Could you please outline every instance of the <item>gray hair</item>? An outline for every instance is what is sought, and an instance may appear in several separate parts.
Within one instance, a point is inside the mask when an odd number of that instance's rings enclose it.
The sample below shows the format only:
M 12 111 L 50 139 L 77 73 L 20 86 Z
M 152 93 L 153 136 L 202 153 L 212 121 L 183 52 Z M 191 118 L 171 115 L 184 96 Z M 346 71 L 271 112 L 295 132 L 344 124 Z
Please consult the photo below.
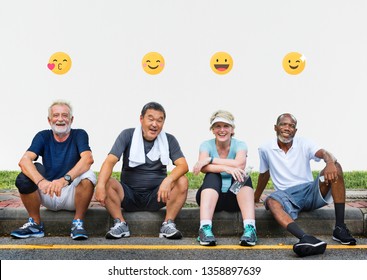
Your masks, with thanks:
M 276 123 L 276 125 L 279 125 L 280 122 L 283 117 L 290 117 L 294 122 L 296 126 L 297 124 L 297 120 L 292 114 L 288 113 L 284 113 L 279 116 L 278 117 Z
M 69 102 L 62 100 L 57 100 L 53 102 L 48 109 L 48 116 L 51 117 L 52 107 L 56 105 L 67 106 L 69 109 L 70 115 L 70 119 L 73 115 L 73 111 L 72 107 Z

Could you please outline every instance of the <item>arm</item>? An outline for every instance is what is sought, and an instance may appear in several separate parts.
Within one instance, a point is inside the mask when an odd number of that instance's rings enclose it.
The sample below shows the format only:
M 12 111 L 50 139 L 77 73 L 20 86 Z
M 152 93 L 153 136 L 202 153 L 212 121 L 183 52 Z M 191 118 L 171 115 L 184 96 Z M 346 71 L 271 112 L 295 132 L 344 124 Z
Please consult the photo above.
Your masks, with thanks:
M 157 198 L 158 202 L 163 201 L 165 204 L 169 198 L 170 200 L 170 193 L 173 187 L 175 182 L 181 177 L 185 175 L 188 171 L 188 165 L 185 158 L 183 157 L 182 157 L 177 159 L 174 163 L 175 167 L 170 173 L 162 182 L 160 186 L 158 191 Z
M 73 168 L 66 173 L 72 177 L 70 178 L 74 179 L 78 177 L 90 169 L 92 164 L 94 163 L 94 160 L 91 151 L 88 150 L 83 152 L 80 155 L 81 158 L 79 160 Z M 56 196 L 60 196 L 62 188 L 63 188 L 68 185 L 68 182 L 62 177 L 63 178 L 56 179 L 49 183 L 47 192 L 51 197 L 55 194 Z M 41 183 L 43 183 L 44 179 Z
M 247 151 L 241 150 L 237 152 L 235 159 L 231 159 L 211 158 L 207 152 L 200 152 L 198 161 L 195 165 L 193 171 L 196 176 L 199 172 L 208 173 L 208 172 L 215 173 L 227 172 L 227 173 L 232 175 L 235 179 L 240 181 L 243 180 L 243 176 L 245 173 L 244 169 L 246 165 Z
M 323 174 L 327 183 L 330 182 L 330 183 L 336 181 L 338 177 L 336 163 L 337 161 L 333 154 L 332 154 L 324 149 L 319 149 L 315 154 L 316 157 L 323 159 L 326 164 L 326 167 L 324 168 L 324 172 Z
M 254 194 L 255 202 L 259 202 L 260 200 L 261 195 L 263 192 L 270 178 L 270 174 L 269 170 L 267 171 L 259 174 L 256 190 Z
M 44 180 L 45 182 L 44 176 L 39 173 L 34 164 L 35 159 L 36 161 L 37 156 L 36 154 L 30 151 L 26 151 L 22 158 L 21 159 L 18 164 L 21 169 L 22 172 L 33 181 L 36 185 L 40 185 Z
M 106 193 L 106 185 L 113 172 L 113 167 L 115 166 L 119 159 L 115 156 L 113 154 L 109 154 L 103 163 L 101 169 L 99 173 L 98 179 L 96 187 L 96 191 L 95 196 L 96 200 L 100 202 L 103 206 L 105 205 Z

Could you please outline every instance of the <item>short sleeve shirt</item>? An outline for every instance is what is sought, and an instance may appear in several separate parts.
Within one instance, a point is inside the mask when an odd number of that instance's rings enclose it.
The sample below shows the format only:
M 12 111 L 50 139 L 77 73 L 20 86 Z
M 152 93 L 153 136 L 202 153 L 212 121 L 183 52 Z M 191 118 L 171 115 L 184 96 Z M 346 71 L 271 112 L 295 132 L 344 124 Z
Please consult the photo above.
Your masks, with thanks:
M 234 138 L 231 138 L 231 140 L 230 149 L 228 154 L 227 159 L 235 159 L 236 156 L 239 151 L 248 151 L 248 149 L 247 144 L 243 141 L 238 140 Z M 199 151 L 202 152 L 206 152 L 208 153 L 210 157 L 219 158 L 219 155 L 216 148 L 215 139 L 211 139 L 204 142 L 200 145 Z M 231 185 L 232 179 L 232 175 L 225 172 L 221 172 L 222 182 L 222 192 L 227 192 Z
M 77 164 L 81 157 L 80 154 L 85 151 L 90 151 L 89 138 L 85 130 L 81 129 L 71 129 L 69 137 L 63 142 L 57 142 L 54 137 L 52 130 L 44 130 L 37 133 L 33 139 L 31 145 L 27 150 L 36 154 L 38 159 L 40 155 L 42 158 L 42 163 L 45 167 L 47 180 L 52 180 L 61 178 Z
M 126 184 L 135 190 L 143 192 L 156 188 L 167 175 L 167 166 L 162 164 L 160 160 L 152 161 L 146 156 L 145 157 L 145 164 L 134 167 L 129 167 L 129 160 L 130 150 L 134 129 L 133 127 L 122 131 L 117 138 L 109 154 L 115 155 L 120 160 L 123 156 L 121 175 L 120 181 Z M 166 132 L 169 148 L 169 157 L 173 163 L 178 159 L 184 157 L 183 153 L 176 138 L 172 135 Z M 147 141 L 143 138 L 145 154 L 149 153 L 154 144 L 154 141 Z
M 320 159 L 315 156 L 316 152 L 321 148 L 314 143 L 306 139 L 298 137 L 295 137 L 291 148 L 290 148 L 286 154 L 282 149 L 279 148 L 276 138 L 259 148 L 260 166 L 260 173 L 263 173 L 269 170 L 272 181 L 276 190 L 284 190 L 290 187 L 304 183 L 314 181 L 310 164 L 310 160 L 320 161 Z

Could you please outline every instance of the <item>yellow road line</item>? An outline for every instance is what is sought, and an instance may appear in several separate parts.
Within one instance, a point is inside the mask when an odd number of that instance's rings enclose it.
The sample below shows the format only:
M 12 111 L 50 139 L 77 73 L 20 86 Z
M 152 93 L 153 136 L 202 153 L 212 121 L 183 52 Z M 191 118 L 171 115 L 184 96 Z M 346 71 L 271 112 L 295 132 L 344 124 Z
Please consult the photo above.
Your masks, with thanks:
M 245 247 L 237 245 L 225 245 L 211 246 L 189 245 L 120 245 L 99 244 L 89 245 L 87 244 L 83 245 L 79 245 L 47 244 L 35 244 L 29 245 L 5 244 L 0 246 L 0 250 L 70 250 L 288 250 L 293 248 L 293 245 L 258 245 L 251 247 Z M 353 246 L 337 245 L 327 245 L 327 249 L 344 249 L 342 250 L 351 249 L 367 249 L 367 245 L 357 245 Z

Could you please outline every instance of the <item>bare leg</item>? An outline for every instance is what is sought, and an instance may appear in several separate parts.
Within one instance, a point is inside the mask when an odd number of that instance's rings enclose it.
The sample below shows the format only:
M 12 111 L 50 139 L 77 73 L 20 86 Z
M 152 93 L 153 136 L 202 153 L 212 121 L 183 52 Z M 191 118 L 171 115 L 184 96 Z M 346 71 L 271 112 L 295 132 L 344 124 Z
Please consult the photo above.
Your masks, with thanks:
M 218 192 L 213 189 L 207 188 L 202 191 L 200 195 L 200 220 L 212 220 L 213 218 L 214 213 L 216 205 L 218 201 L 219 196 Z
M 87 179 L 83 179 L 76 188 L 75 191 L 75 210 L 76 208 L 74 219 L 79 219 L 83 220 L 87 211 L 94 192 L 94 187 L 93 183 L 89 180 Z
M 186 200 L 188 191 L 188 181 L 186 177 L 187 176 L 181 176 L 175 183 L 172 188 L 171 192 L 170 197 L 166 204 L 166 213 L 165 222 L 169 220 L 175 220 L 175 219 L 182 208 Z
M 252 188 L 248 187 L 244 186 L 246 187 L 242 187 L 237 195 L 237 200 L 241 211 L 242 217 L 242 219 L 250 219 L 255 220 L 255 209 L 254 196 L 254 192 Z
M 114 220 L 115 219 L 117 218 L 121 220 L 120 221 L 124 222 L 125 220 L 122 214 L 121 207 L 121 203 L 124 197 L 124 192 L 120 182 L 113 178 L 110 178 L 107 183 L 106 186 L 106 198 L 105 202 L 106 208 Z
M 41 200 L 38 190 L 32 193 L 28 194 L 20 194 L 21 199 L 30 217 L 38 224 L 40 224 L 41 220 L 40 216 L 40 212 Z
M 267 205 L 272 214 L 277 222 L 284 228 L 286 229 L 288 225 L 294 221 L 289 215 L 289 214 L 285 212 L 282 205 L 277 201 L 271 198 L 270 197 L 267 201 Z

